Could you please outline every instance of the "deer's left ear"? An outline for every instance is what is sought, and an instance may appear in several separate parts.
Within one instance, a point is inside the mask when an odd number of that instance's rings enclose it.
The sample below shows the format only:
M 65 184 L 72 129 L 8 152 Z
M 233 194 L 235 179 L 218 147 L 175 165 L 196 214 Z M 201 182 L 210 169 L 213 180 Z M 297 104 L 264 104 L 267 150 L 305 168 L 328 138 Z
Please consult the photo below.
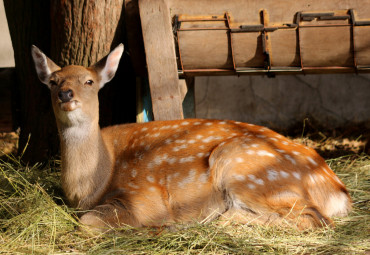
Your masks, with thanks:
M 122 56 L 124 49 L 124 48 L 123 44 L 119 44 L 111 53 L 102 59 L 92 66 L 97 72 L 99 75 L 101 79 L 100 84 L 100 88 L 101 88 L 108 82 L 113 78 L 117 70 L 121 56 Z

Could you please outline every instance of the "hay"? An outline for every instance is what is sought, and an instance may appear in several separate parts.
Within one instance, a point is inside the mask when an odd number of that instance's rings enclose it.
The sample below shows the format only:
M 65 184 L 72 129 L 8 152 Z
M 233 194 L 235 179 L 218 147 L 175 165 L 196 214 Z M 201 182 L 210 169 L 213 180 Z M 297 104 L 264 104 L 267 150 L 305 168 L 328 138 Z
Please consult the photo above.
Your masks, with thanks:
M 365 155 L 350 155 L 326 160 L 348 187 L 354 202 L 354 210 L 348 217 L 335 219 L 337 227 L 333 229 L 322 229 L 304 232 L 276 227 L 270 227 L 233 225 L 223 226 L 216 221 L 206 225 L 196 224 L 187 227 L 178 226 L 177 230 L 159 229 L 133 229 L 129 227 L 104 234 L 81 232 L 76 230 L 78 223 L 76 211 L 66 206 L 63 202 L 59 179 L 59 161 L 52 161 L 46 166 L 36 165 L 31 167 L 22 165 L 19 159 L 10 156 L 5 160 L 0 160 L 0 253 L 9 254 L 58 254 L 62 253 L 79 254 L 229 254 L 348 254 L 363 254 L 370 251 L 369 228 L 370 180 L 370 157 Z

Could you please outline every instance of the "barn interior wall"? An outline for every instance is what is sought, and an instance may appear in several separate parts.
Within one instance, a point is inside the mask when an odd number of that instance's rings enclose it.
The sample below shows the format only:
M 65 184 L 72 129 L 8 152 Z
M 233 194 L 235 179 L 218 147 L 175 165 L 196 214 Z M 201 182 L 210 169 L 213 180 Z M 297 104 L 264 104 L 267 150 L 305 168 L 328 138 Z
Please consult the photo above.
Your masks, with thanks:
M 333 129 L 354 126 L 360 126 L 370 128 L 370 74 L 324 74 L 319 75 L 283 75 L 272 78 L 265 76 L 247 76 L 197 77 L 195 83 L 196 117 L 203 118 L 232 119 L 266 126 L 278 130 L 284 130 L 303 125 L 303 120 L 307 118 L 324 128 Z

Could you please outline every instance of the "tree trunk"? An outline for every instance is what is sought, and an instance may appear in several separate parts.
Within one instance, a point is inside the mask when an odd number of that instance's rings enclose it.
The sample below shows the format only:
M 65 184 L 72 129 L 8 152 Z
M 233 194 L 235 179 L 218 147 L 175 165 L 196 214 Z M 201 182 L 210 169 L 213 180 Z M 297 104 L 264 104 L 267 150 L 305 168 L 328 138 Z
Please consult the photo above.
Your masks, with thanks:
M 123 0 L 109 0 L 105 1 L 93 0 L 88 1 L 70 0 L 30 0 L 26 1 L 20 0 L 4 0 L 14 50 L 19 90 L 19 115 L 21 131 L 19 145 L 19 151 L 23 151 L 28 141 L 28 147 L 23 156 L 23 161 L 32 162 L 44 161 L 50 157 L 56 155 L 59 149 L 56 127 L 50 100 L 50 95 L 46 87 L 37 80 L 30 54 L 30 47 L 33 43 L 54 60 L 58 65 L 63 66 L 71 64 L 89 66 L 110 52 L 115 46 L 124 41 Z M 100 122 L 102 126 L 118 123 L 135 121 L 135 78 L 128 53 L 123 55 L 115 78 L 100 92 Z
M 17 125 L 21 127 L 19 142 L 19 150 L 21 153 L 25 150 L 23 157 L 24 161 L 33 163 L 40 160 L 44 160 L 53 155 L 57 152 L 59 148 L 55 121 L 50 100 L 50 94 L 46 86 L 41 84 L 38 79 L 36 74 L 31 56 L 31 44 L 36 45 L 43 50 L 46 54 L 50 54 L 50 4 L 48 0 L 33 1 L 13 0 L 4 0 L 4 4 L 13 46 L 16 69 L 16 80 L 17 88 L 13 91 L 17 94 L 12 98 L 16 98 Z
M 51 4 L 52 29 L 51 42 L 52 58 L 61 66 L 74 64 L 86 66 L 93 64 L 101 58 L 108 54 L 112 49 L 120 43 L 125 43 L 125 52 L 121 60 L 120 65 L 115 77 L 110 83 L 105 86 L 99 94 L 100 108 L 100 125 L 103 126 L 125 122 L 135 122 L 136 116 L 135 106 L 136 80 L 130 59 L 125 41 L 125 33 L 123 4 L 124 0 L 109 0 L 105 1 L 95 0 L 86 1 L 74 0 L 53 0 Z

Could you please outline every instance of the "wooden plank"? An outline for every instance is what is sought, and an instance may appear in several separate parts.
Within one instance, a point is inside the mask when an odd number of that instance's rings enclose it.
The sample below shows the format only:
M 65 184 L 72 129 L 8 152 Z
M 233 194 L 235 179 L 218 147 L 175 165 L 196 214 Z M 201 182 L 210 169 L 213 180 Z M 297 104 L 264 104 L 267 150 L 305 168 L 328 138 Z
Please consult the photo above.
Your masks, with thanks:
M 178 75 L 175 50 L 170 13 L 165 0 L 158 0 L 154 1 L 148 0 L 139 0 L 139 7 L 146 57 L 147 67 L 152 100 L 154 119 L 159 120 L 182 119 L 183 115 L 181 97 L 178 85 Z
M 351 44 L 351 27 L 305 27 L 300 29 L 301 50 L 303 66 L 318 67 L 332 66 L 349 67 L 353 67 L 353 56 Z

